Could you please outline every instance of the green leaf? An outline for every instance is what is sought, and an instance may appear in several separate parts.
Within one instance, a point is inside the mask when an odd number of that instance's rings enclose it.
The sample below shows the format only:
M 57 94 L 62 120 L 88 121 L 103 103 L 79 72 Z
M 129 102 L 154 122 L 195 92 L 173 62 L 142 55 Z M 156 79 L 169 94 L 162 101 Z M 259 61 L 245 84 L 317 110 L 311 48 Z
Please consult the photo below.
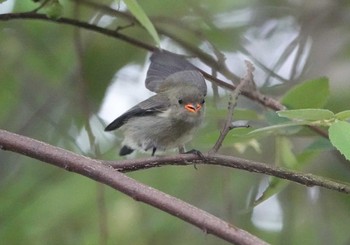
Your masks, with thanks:
M 350 123 L 342 121 L 338 121 L 330 126 L 329 129 L 329 137 L 332 144 L 344 155 L 347 160 L 350 160 Z
M 141 25 L 145 27 L 145 28 L 152 37 L 156 43 L 157 46 L 161 45 L 160 44 L 160 40 L 157 32 L 154 26 L 150 20 L 141 7 L 136 0 L 124 0 L 124 2 L 127 6 L 129 10 L 140 23 Z
M 277 165 L 281 165 L 289 168 L 290 169 L 296 169 L 298 166 L 298 162 L 296 157 L 293 151 L 292 150 L 293 146 L 289 139 L 286 137 L 276 137 L 276 163 Z M 287 181 L 279 178 L 273 177 L 271 177 L 268 186 L 260 197 L 254 202 L 254 206 L 256 206 L 267 199 L 283 190 L 290 182 Z
M 48 18 L 55 19 L 59 19 L 63 14 L 63 7 L 58 0 L 53 0 L 55 1 L 50 2 L 47 7 L 44 8 L 46 14 Z
M 323 77 L 314 80 L 310 80 L 296 86 L 292 89 L 288 91 L 282 99 L 282 103 L 289 108 L 295 109 L 308 108 L 322 108 L 327 101 L 330 94 L 329 87 L 329 81 L 327 77 Z
M 290 140 L 286 137 L 277 137 L 276 141 L 278 154 L 279 156 L 280 165 L 287 167 L 290 169 L 295 169 L 298 164 L 298 162 L 295 155 L 293 151 L 292 152 L 293 145 Z
M 325 138 L 321 137 L 319 138 L 318 138 L 303 150 L 303 152 L 307 151 L 311 151 L 322 152 L 327 151 L 333 149 L 333 147 L 329 140 Z
M 310 162 L 310 161 L 316 157 L 321 153 L 334 149 L 333 145 L 331 144 L 329 140 L 322 137 L 320 137 L 313 142 L 308 146 L 300 153 L 297 156 L 298 165 L 298 169 Z
M 269 198 L 283 190 L 289 183 L 288 181 L 274 177 L 271 177 L 269 181 L 269 185 L 261 195 L 261 196 L 256 199 L 253 204 L 254 208 L 255 207 Z
M 277 114 L 281 117 L 285 117 L 291 119 L 295 119 L 309 121 L 327 120 L 334 117 L 334 113 L 332 111 L 324 109 L 298 109 L 294 110 L 288 110 L 278 111 Z
M 274 125 L 261 128 L 259 128 L 250 132 L 249 134 L 253 134 L 268 133 L 272 132 L 289 127 L 293 127 L 297 126 L 308 125 L 308 122 L 302 121 L 304 122 L 294 122 L 279 124 Z
M 335 118 L 339 120 L 343 120 L 342 121 L 350 119 L 350 110 L 346 110 L 341 112 L 340 112 L 335 115 Z

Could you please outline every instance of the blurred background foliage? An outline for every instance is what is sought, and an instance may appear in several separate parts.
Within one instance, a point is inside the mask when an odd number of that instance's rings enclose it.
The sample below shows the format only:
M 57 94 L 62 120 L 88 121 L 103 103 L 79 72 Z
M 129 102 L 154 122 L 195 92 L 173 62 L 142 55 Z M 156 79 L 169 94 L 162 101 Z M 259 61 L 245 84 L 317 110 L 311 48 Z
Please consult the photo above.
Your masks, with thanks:
M 143 88 L 149 53 L 144 50 L 117 39 L 67 25 L 35 20 L 21 19 L 0 22 L 0 128 L 38 139 L 82 154 L 101 159 L 120 159 L 117 155 L 121 139 L 119 134 L 103 133 L 104 126 L 129 107 L 151 94 Z M 143 0 L 138 2 L 160 33 L 162 48 L 195 56 L 192 62 L 209 72 L 213 72 L 205 63 L 205 53 L 215 58 L 219 51 L 225 54 L 228 69 L 241 77 L 245 72 L 244 59 L 252 61 L 256 67 L 255 78 L 260 91 L 279 100 L 291 88 L 307 80 L 325 76 L 329 78 L 330 97 L 324 107 L 335 112 L 349 109 L 350 73 L 350 2 L 345 0 L 274 1 L 206 0 Z M 140 203 L 88 179 L 13 153 L 0 151 L 0 244 L 227 244 L 225 242 L 164 213 Z M 350 199 L 348 195 L 315 187 L 307 187 L 243 171 L 214 166 L 173 167 L 151 169 L 128 174 L 133 178 L 182 199 L 240 227 L 273 244 L 350 244 Z M 347 182 L 350 178 L 350 164 L 320 136 L 306 129 L 286 130 L 267 135 L 246 137 L 248 129 L 235 129 L 226 138 L 221 153 L 288 167 Z M 106 0 L 102 1 L 84 0 L 51 1 L 37 12 L 56 18 L 66 17 L 87 22 L 118 31 L 143 42 L 154 45 L 151 36 L 130 17 L 123 2 Z M 214 144 L 227 111 L 227 92 L 219 89 L 220 99 L 211 91 L 208 98 L 206 123 L 188 148 L 196 148 L 202 151 L 208 151 Z M 234 120 L 247 120 L 254 129 L 276 123 L 276 114 L 253 101 L 240 97 Z M 44 1 L 8 0 L 0 4 L 0 13 L 33 11 Z M 254 203 L 269 185 L 270 198 L 254 207 Z M 148 156 L 141 153 L 135 157 Z

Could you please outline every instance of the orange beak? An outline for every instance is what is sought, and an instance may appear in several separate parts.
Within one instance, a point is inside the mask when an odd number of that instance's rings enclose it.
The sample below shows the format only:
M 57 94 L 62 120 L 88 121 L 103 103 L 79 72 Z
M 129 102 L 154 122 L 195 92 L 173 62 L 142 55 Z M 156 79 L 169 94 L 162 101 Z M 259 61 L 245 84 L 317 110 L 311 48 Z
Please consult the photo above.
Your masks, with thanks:
M 184 106 L 186 110 L 190 111 L 188 112 L 196 113 L 203 107 L 198 103 L 195 105 L 191 103 L 190 103 L 188 104 L 187 104 Z

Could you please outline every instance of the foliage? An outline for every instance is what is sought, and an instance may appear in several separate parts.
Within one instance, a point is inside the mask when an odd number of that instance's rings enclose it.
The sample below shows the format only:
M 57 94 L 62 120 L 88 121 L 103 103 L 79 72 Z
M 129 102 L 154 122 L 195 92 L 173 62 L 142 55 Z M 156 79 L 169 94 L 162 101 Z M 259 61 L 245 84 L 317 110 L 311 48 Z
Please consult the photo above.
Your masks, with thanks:
M 142 9 L 136 0 L 124 0 L 125 4 L 127 5 L 128 9 L 135 17 L 141 24 L 147 30 L 154 40 L 156 43 L 158 47 L 160 43 L 160 41 L 157 32 L 152 23 Z
M 335 147 L 344 155 L 346 159 L 350 160 L 350 124 L 347 122 L 342 121 L 338 121 L 334 123 L 329 127 L 329 132 L 330 140 Z

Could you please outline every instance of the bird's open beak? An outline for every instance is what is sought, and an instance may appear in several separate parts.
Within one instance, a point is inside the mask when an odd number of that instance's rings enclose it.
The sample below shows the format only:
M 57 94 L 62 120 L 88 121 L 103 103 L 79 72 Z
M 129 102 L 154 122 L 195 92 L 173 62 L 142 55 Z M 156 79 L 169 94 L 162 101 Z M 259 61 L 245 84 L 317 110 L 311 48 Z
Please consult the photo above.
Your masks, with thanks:
M 187 104 L 184 106 L 186 110 L 189 110 L 187 111 L 195 113 L 199 111 L 201 111 L 199 110 L 203 107 L 198 103 L 196 104 L 188 103 L 190 104 Z

